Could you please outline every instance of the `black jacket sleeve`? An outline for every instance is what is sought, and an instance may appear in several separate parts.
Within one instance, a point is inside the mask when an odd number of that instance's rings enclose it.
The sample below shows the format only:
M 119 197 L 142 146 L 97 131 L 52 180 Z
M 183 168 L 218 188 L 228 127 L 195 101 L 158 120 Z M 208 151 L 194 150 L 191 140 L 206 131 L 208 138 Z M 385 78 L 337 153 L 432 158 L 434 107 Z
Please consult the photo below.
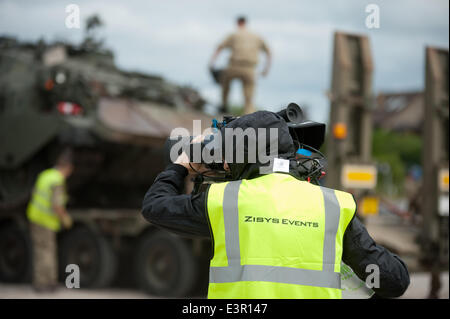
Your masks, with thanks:
M 184 236 L 198 236 L 210 238 L 210 233 L 207 219 L 206 202 L 206 193 L 201 193 L 194 195 L 182 194 L 184 186 L 184 180 L 188 173 L 187 169 L 181 165 L 171 164 L 161 173 L 157 177 L 145 196 L 142 209 L 143 216 L 153 224 Z M 349 224 L 345 232 L 343 242 L 343 261 L 350 266 L 359 278 L 364 281 L 371 273 L 366 271 L 366 267 L 371 264 L 379 265 L 380 287 L 373 289 L 378 297 L 396 297 L 402 295 L 410 284 L 408 268 L 400 258 L 374 242 L 361 222 L 355 216 Z
M 372 273 L 368 269 L 366 273 L 367 266 L 372 264 L 379 266 L 379 288 L 373 288 L 377 297 L 397 297 L 403 295 L 409 285 L 410 281 L 408 270 L 406 264 L 398 257 L 385 248 L 375 243 L 368 233 L 366 229 L 356 216 L 355 216 L 348 226 L 344 235 L 343 244 L 343 262 L 352 268 L 355 273 L 361 280 L 365 281 L 367 277 Z
M 188 172 L 186 168 L 177 164 L 170 164 L 163 172 L 159 174 L 145 196 L 143 202 L 142 213 L 145 219 L 157 226 L 184 236 L 193 236 L 210 237 L 210 233 L 206 213 L 206 197 L 205 193 L 201 193 L 194 195 L 182 194 L 184 187 L 184 182 Z

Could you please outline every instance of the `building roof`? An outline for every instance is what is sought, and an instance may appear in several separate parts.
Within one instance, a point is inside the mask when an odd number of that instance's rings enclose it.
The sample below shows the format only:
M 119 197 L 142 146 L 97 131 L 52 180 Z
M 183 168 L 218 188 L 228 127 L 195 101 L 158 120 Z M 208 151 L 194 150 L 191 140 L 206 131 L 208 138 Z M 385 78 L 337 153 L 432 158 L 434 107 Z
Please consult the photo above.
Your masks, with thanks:
M 376 106 L 373 112 L 373 117 L 374 127 L 388 129 L 386 130 L 405 132 L 405 131 L 418 133 L 422 133 L 422 125 L 424 121 L 424 93 L 421 91 L 410 91 L 412 92 L 380 93 L 376 99 Z

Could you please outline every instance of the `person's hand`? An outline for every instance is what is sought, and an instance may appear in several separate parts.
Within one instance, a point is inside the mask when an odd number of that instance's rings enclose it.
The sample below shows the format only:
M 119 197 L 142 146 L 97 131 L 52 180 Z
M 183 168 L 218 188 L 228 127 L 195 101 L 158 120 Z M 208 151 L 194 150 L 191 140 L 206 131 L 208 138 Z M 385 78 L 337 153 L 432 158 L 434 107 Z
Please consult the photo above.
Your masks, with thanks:
M 208 64 L 209 71 L 210 70 L 214 69 L 215 59 L 215 57 L 212 57 Z
M 208 170 L 208 169 L 204 164 L 200 163 L 189 162 L 189 158 L 185 152 L 183 152 L 177 159 L 174 163 L 177 164 L 184 166 L 188 171 L 189 174 L 202 173 Z
M 173 163 L 178 164 L 183 166 L 188 170 L 189 174 L 200 173 L 202 173 L 208 170 L 208 169 L 204 164 L 200 163 L 194 163 L 189 161 L 189 158 L 185 152 L 183 150 L 182 154 L 177 158 L 177 160 Z M 199 143 L 204 140 L 205 136 L 199 135 L 193 139 L 192 143 Z
M 67 214 L 64 214 L 61 221 L 64 228 L 66 229 L 70 229 L 72 227 L 73 223 L 73 221 L 70 215 L 66 213 Z

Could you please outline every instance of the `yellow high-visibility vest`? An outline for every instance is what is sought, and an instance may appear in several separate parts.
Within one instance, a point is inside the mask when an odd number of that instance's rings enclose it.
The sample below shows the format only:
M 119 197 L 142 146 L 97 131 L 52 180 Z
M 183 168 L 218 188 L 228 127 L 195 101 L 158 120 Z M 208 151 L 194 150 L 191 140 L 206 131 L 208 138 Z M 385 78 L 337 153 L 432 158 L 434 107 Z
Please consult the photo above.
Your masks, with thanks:
M 60 231 L 60 221 L 53 209 L 51 200 L 52 192 L 52 187 L 57 186 L 64 186 L 65 182 L 65 177 L 56 169 L 52 168 L 43 171 L 38 176 L 33 192 L 31 200 L 27 208 L 27 216 L 30 221 L 44 227 L 54 231 Z
M 210 186 L 207 196 L 207 210 L 213 238 L 214 255 L 210 262 L 210 272 L 208 298 L 342 298 L 340 286 L 340 267 L 342 256 L 344 231 L 355 214 L 356 204 L 351 194 L 303 182 L 287 174 L 273 173 L 253 179 L 214 184 Z

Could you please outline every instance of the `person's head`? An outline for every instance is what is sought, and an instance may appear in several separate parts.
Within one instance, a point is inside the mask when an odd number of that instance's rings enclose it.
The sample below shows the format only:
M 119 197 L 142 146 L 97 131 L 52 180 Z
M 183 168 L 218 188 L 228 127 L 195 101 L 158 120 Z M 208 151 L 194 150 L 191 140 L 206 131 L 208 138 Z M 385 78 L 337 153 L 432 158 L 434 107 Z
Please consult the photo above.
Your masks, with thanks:
M 246 178 L 258 171 L 260 167 L 268 165 L 268 155 L 286 158 L 294 156 L 295 152 L 295 147 L 286 122 L 281 116 L 273 112 L 265 111 L 258 111 L 241 117 L 234 120 L 221 129 L 222 143 L 222 149 L 226 151 L 228 142 L 233 149 L 233 161 L 224 160 L 224 169 L 231 172 L 233 179 L 237 179 Z M 254 131 L 254 135 L 248 135 L 245 137 L 237 138 L 239 132 L 243 133 L 246 132 L 250 133 Z M 226 137 L 230 133 L 236 136 L 232 140 Z M 241 152 L 243 161 L 239 162 L 239 156 L 236 152 Z M 274 137 L 271 129 L 276 129 L 278 135 Z M 276 146 L 276 155 L 271 153 Z M 226 129 L 231 129 L 227 135 Z M 251 143 L 257 143 L 253 147 Z M 255 155 L 250 153 L 255 151 Z
M 73 154 L 71 150 L 70 149 L 66 149 L 59 155 L 57 159 L 55 164 L 55 168 L 61 172 L 66 178 L 70 176 L 72 173 L 74 168 L 73 161 Z
M 241 28 L 245 27 L 247 22 L 247 20 L 245 16 L 239 16 L 236 21 L 237 22 L 237 26 Z

